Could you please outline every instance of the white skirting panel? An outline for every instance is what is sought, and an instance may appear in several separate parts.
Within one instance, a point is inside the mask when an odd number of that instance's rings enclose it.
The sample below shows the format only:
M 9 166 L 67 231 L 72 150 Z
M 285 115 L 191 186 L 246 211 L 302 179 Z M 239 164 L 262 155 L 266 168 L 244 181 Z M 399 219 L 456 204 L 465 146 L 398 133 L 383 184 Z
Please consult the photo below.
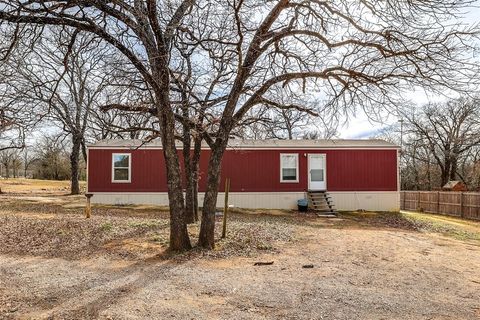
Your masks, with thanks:
M 399 211 L 400 203 L 400 192 L 328 192 L 332 197 L 337 210 L 356 210 L 360 209 L 372 211 Z M 305 193 L 301 192 L 231 192 L 229 195 L 229 204 L 239 208 L 268 209 L 296 209 L 297 200 L 305 197 Z M 155 205 L 168 205 L 168 198 L 167 193 L 93 193 L 92 203 L 101 204 L 126 205 L 136 204 Z M 224 200 L 224 194 L 219 192 L 217 206 L 223 208 Z M 203 200 L 203 193 L 199 193 L 199 204 L 201 207 Z
M 349 211 L 361 209 L 371 211 L 400 211 L 400 193 L 395 191 L 393 192 L 328 192 L 332 197 L 335 207 L 339 210 L 349 210 Z

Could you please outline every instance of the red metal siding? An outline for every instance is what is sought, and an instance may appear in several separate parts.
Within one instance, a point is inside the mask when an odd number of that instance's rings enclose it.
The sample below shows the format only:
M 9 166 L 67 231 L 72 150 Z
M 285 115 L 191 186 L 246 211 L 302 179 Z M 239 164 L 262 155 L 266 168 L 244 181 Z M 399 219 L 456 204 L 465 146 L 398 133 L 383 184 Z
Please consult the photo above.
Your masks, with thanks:
M 334 149 L 330 150 L 227 150 L 224 156 L 222 168 L 222 182 L 226 176 L 231 178 L 231 192 L 250 192 L 303 191 L 308 188 L 307 165 L 307 153 L 326 153 L 327 169 L 326 175 L 328 191 L 397 191 L 397 150 L 356 150 Z M 89 166 L 88 187 L 90 192 L 166 192 L 167 188 L 163 154 L 161 150 L 155 149 L 142 150 L 108 149 L 90 149 L 89 154 Z M 111 165 L 112 153 L 132 152 L 132 183 L 111 183 Z M 299 153 L 299 183 L 280 183 L 280 153 Z M 200 173 L 199 190 L 204 192 L 205 188 L 209 151 L 202 151 L 202 159 L 200 165 Z M 223 183 L 220 183 L 220 190 L 223 191 Z
M 167 190 L 166 185 L 166 178 L 164 158 L 161 150 L 141 149 L 134 150 L 122 149 L 90 149 L 88 161 L 88 192 L 162 192 Z M 131 153 L 131 171 L 131 183 L 112 183 L 112 153 Z

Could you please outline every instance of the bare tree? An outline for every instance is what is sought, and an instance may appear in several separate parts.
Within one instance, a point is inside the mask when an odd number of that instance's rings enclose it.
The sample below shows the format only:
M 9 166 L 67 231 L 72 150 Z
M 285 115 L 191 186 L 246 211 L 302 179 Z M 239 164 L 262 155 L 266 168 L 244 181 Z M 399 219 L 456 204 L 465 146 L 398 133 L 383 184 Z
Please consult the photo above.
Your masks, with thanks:
M 22 104 L 17 101 L 12 101 L 9 97 L 11 93 L 11 88 L 9 84 L 15 79 L 17 71 L 17 65 L 9 63 L 15 50 L 18 46 L 23 46 L 24 42 L 19 38 L 24 35 L 19 26 L 14 27 L 2 26 L 0 29 L 0 42 L 8 45 L 0 47 L 0 99 L 1 103 L 0 110 L 0 151 L 11 149 L 22 149 L 25 145 L 25 139 L 28 129 L 32 127 L 32 120 L 31 115 L 27 112 Z M 18 41 L 10 41 L 11 37 L 17 37 Z M 23 56 L 21 52 L 17 53 L 18 57 Z
M 94 140 L 117 138 L 144 139 L 146 140 L 158 137 L 160 131 L 158 121 L 153 112 L 134 112 L 127 110 L 117 109 L 112 106 L 121 105 L 136 105 L 143 106 L 148 105 L 149 110 L 154 110 L 154 104 L 153 93 L 143 79 L 133 67 L 122 57 L 115 55 L 116 59 L 116 63 L 108 65 L 110 76 L 110 83 L 108 89 L 105 93 L 106 104 L 92 110 L 92 118 L 89 124 L 89 130 L 90 138 Z
M 10 112 L 4 109 L 0 111 L 0 151 L 11 149 L 20 149 L 24 148 L 25 144 L 25 132 L 26 128 L 24 124 L 23 126 L 17 116 L 12 115 L 15 114 L 14 110 L 10 116 L 9 114 Z
M 68 153 L 63 134 L 62 133 L 42 135 L 35 149 L 35 155 L 38 160 L 35 162 L 34 177 L 39 179 L 56 180 L 64 180 L 71 179 L 71 172 L 69 169 L 69 161 L 70 157 Z
M 480 144 L 480 107 L 478 99 L 460 98 L 455 100 L 451 100 L 444 103 L 434 103 L 427 105 L 416 112 L 404 112 L 403 117 L 407 121 L 406 132 L 412 142 L 408 142 L 408 155 L 411 159 L 413 167 L 416 168 L 416 161 L 420 161 L 429 167 L 434 163 L 439 167 L 440 173 L 439 188 L 450 180 L 456 180 L 459 176 L 460 169 L 459 164 L 464 160 L 471 150 Z M 431 187 L 431 178 L 429 178 L 429 184 Z M 432 173 L 428 169 L 427 172 Z
M 199 243 L 203 247 L 212 248 L 214 244 L 214 218 L 221 163 L 232 130 L 242 122 L 250 110 L 259 105 L 268 105 L 279 110 L 294 109 L 308 113 L 316 111 L 295 102 L 298 93 L 324 96 L 324 107 L 340 111 L 358 106 L 371 113 L 376 113 L 378 108 L 391 106 L 395 97 L 401 97 L 403 91 L 418 86 L 433 88 L 452 84 L 451 79 L 458 79 L 460 84 L 467 71 L 464 64 L 475 67 L 462 59 L 463 55 L 457 56 L 452 49 L 468 49 L 462 44 L 457 42 L 458 37 L 470 37 L 473 30 L 445 26 L 443 19 L 465 3 L 439 1 L 426 3 L 419 1 L 386 1 L 381 4 L 368 1 L 338 1 L 334 3 L 319 1 L 298 2 L 282 0 L 265 3 L 243 1 L 209 2 L 209 10 L 215 9 L 216 15 L 208 17 L 209 22 L 206 26 L 183 27 L 185 41 L 198 46 L 198 56 L 209 56 L 208 64 L 203 60 L 203 70 L 208 69 L 212 79 L 217 79 L 216 91 L 221 92 L 216 98 L 222 99 L 224 93 L 227 99 L 208 110 L 217 124 L 205 139 L 210 144 L 211 150 Z M 200 12 L 196 22 L 207 18 Z M 285 96 L 293 98 L 286 100 L 278 99 Z M 287 93 L 279 97 L 279 90 Z M 259 17 L 258 12 L 264 13 Z
M 26 178 L 29 176 L 28 174 L 31 167 L 38 159 L 32 150 L 32 148 L 28 146 L 26 146 L 23 151 L 23 167 L 24 171 L 23 175 L 25 179 Z
M 28 109 L 40 119 L 56 124 L 71 141 L 70 161 L 71 171 L 71 194 L 80 194 L 79 181 L 80 159 L 81 153 L 86 162 L 85 135 L 92 111 L 96 104 L 101 103 L 103 92 L 108 82 L 108 75 L 106 66 L 109 61 L 109 56 L 108 48 L 92 36 L 79 36 L 77 31 L 64 30 L 58 34 L 53 30 L 50 29 L 36 39 L 35 49 L 21 56 L 22 60 L 17 62 L 17 76 L 8 84 L 12 88 L 10 96 L 13 101 L 22 100 Z
M 465 74 L 477 68 L 466 60 L 469 39 L 476 31 L 447 23 L 449 19 L 471 1 L 465 0 L 398 1 L 342 0 L 333 2 L 280 0 L 274 1 L 237 0 L 129 1 L 62 1 L 20 0 L 10 1 L 2 0 L 0 8 L 0 20 L 19 25 L 58 25 L 72 27 L 81 32 L 94 33 L 123 53 L 135 67 L 153 93 L 153 110 L 140 106 L 129 110 L 153 113 L 158 119 L 167 173 L 171 221 L 170 247 L 177 250 L 190 248 L 186 225 L 179 161 L 175 145 L 177 120 L 191 128 L 209 144 L 211 149 L 199 239 L 199 246 L 213 249 L 215 214 L 221 163 L 230 135 L 253 107 L 264 104 L 279 109 L 294 109 L 307 112 L 313 111 L 291 101 L 280 101 L 275 93 L 280 89 L 293 97 L 299 93 L 325 96 L 324 105 L 333 109 L 350 108 L 354 105 L 360 105 L 373 112 L 380 106 L 392 105 L 394 98 L 416 86 L 435 88 L 452 84 L 461 85 Z M 187 87 L 189 116 L 179 108 L 186 100 L 176 98 L 184 92 Z M 194 59 L 192 68 L 185 68 L 185 51 Z

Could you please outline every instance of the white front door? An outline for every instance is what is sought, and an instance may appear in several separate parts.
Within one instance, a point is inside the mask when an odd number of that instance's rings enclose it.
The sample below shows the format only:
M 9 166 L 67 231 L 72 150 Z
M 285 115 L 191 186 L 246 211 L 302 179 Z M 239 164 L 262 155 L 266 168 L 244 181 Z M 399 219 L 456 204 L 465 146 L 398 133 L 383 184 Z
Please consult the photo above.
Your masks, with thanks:
M 308 154 L 308 190 L 326 190 L 326 154 Z

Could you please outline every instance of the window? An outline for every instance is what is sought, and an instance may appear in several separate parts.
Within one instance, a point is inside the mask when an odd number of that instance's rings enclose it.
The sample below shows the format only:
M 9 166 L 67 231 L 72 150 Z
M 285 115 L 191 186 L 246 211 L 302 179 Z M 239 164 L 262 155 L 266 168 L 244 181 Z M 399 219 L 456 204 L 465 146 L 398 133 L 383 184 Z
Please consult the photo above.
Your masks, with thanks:
M 113 153 L 112 156 L 112 182 L 131 182 L 131 154 L 123 154 Z
M 281 177 L 280 181 L 283 182 L 298 182 L 298 154 L 281 154 L 280 157 L 280 173 Z

